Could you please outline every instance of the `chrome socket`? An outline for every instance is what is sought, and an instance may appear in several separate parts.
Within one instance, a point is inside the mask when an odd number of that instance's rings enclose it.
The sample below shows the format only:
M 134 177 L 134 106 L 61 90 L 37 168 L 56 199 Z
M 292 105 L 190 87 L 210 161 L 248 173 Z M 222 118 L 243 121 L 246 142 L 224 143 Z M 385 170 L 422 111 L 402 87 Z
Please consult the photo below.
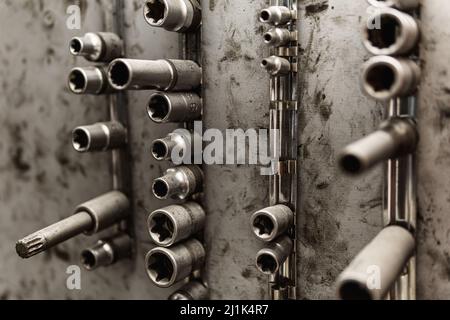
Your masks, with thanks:
M 199 3 L 195 0 L 146 0 L 143 8 L 145 21 L 151 26 L 164 28 L 165 30 L 179 32 L 189 32 L 198 29 L 201 23 L 201 9 Z
M 381 124 L 380 129 L 366 137 L 346 147 L 339 156 L 339 165 L 344 172 L 355 175 L 360 174 L 368 170 L 374 166 L 389 159 L 395 158 L 415 152 L 419 139 L 419 135 L 414 121 L 407 118 L 391 118 Z
M 167 300 L 186 300 L 194 301 L 209 300 L 209 290 L 202 282 L 195 280 L 190 282 L 174 293 Z
M 205 250 L 202 244 L 197 239 L 192 239 L 170 248 L 157 247 L 151 250 L 145 257 L 145 264 L 148 276 L 153 283 L 159 287 L 163 288 L 167 288 L 184 279 L 191 275 L 195 271 L 199 270 L 203 267 L 205 260 Z
M 81 153 L 87 152 L 104 151 L 120 148 L 127 144 L 127 130 L 118 122 L 107 122 L 105 123 L 99 123 L 87 126 L 81 126 L 74 129 L 72 133 L 72 143 L 75 150 Z
M 130 237 L 126 234 L 118 234 L 118 235 L 100 240 L 93 246 L 82 251 L 81 256 L 81 263 L 87 270 L 91 271 L 101 267 L 106 267 L 124 259 L 130 258 L 132 253 L 132 242 Z
M 387 8 L 379 9 L 369 17 L 368 24 L 364 30 L 364 45 L 369 52 L 375 55 L 404 55 L 410 53 L 415 47 L 416 49 L 420 36 L 420 31 L 417 21 L 410 15 L 395 9 Z
M 294 220 L 294 214 L 290 208 L 284 205 L 278 205 L 269 207 L 259 211 L 253 214 L 251 218 L 251 223 L 253 232 L 258 239 L 266 242 L 270 242 L 274 240 L 280 236 L 284 234 L 293 226 Z
M 83 56 L 86 60 L 94 62 L 109 62 L 117 58 L 120 58 L 124 56 L 124 46 L 123 42 L 118 35 L 111 33 L 100 32 L 98 33 L 87 33 L 81 37 L 75 37 L 71 39 L 69 48 L 72 55 L 77 56 Z
M 146 60 L 124 59 L 116 59 L 109 65 L 108 72 L 108 80 L 112 88 L 119 90 L 151 90 L 174 91 L 190 91 L 198 88 L 201 84 L 202 72 L 200 66 L 193 61 L 187 60 Z
M 293 33 L 287 29 L 283 28 L 272 28 L 263 35 L 264 41 L 266 44 L 275 47 L 287 46 L 288 45 L 294 40 Z
M 204 228 L 206 217 L 205 211 L 203 209 L 200 205 L 194 202 L 189 202 L 182 205 L 172 205 L 155 211 L 150 214 L 147 221 L 148 230 L 152 240 L 157 246 L 168 247 L 187 239 L 196 234 Z
M 420 81 L 421 71 L 418 65 L 413 60 L 399 58 L 399 59 L 388 56 L 375 56 L 368 60 L 363 67 L 361 83 L 362 83 L 362 90 L 369 96 L 377 100 L 383 101 L 387 101 L 396 97 L 404 97 L 412 94 L 416 91 Z
M 262 10 L 260 13 L 259 19 L 261 22 L 271 24 L 276 26 L 288 24 L 290 22 L 295 18 L 294 12 L 287 7 L 283 6 L 271 6 Z
M 109 85 L 106 75 L 106 71 L 104 68 L 94 67 L 84 67 L 82 68 L 78 67 L 72 69 L 69 74 L 68 81 L 68 87 L 71 92 L 75 94 L 91 94 L 95 95 L 112 93 L 114 91 Z
M 168 169 L 164 176 L 155 180 L 152 187 L 153 193 L 156 198 L 163 200 L 171 198 L 172 199 L 184 200 L 193 195 L 202 191 L 203 187 L 203 172 L 198 166 L 192 165 L 187 166 L 181 166 Z
M 266 248 L 261 249 L 257 254 L 256 259 L 256 265 L 259 271 L 267 275 L 272 275 L 276 273 L 291 254 L 293 249 L 293 242 L 288 236 L 284 236 L 279 238 L 273 242 L 269 243 Z
M 380 300 L 385 298 L 387 294 L 401 274 L 410 258 L 413 256 L 415 248 L 415 241 L 413 235 L 407 230 L 398 226 L 389 226 L 380 232 L 357 256 L 342 273 L 337 280 L 337 293 L 339 298 L 345 300 Z
M 292 71 L 291 64 L 287 59 L 280 57 L 276 56 L 272 56 L 262 60 L 261 65 L 271 76 L 287 75 L 288 74 Z
M 199 150 L 202 151 L 202 137 L 196 132 L 192 133 L 185 129 L 178 129 L 171 133 L 166 138 L 158 139 L 153 142 L 151 147 L 152 155 L 157 161 L 170 160 L 176 165 L 187 164 L 192 164 L 192 160 L 195 159 L 195 146 L 200 146 Z
M 398 9 L 408 11 L 413 10 L 419 7 L 420 5 L 420 0 L 368 0 L 368 3 L 374 7 L 379 8 L 394 7 Z
M 202 116 L 202 101 L 199 95 L 194 93 L 174 93 L 156 92 L 150 96 L 147 106 L 147 112 L 150 119 L 156 123 L 183 122 L 189 122 L 199 120 Z

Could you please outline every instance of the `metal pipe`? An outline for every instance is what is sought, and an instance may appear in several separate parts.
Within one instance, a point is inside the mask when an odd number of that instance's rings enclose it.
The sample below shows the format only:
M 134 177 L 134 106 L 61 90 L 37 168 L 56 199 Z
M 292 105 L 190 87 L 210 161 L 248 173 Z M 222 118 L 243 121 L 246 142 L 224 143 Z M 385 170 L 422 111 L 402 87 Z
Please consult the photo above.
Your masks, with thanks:
M 337 289 L 338 297 L 344 300 L 360 299 L 369 300 L 380 300 L 384 298 L 404 269 L 408 261 L 414 253 L 415 241 L 411 233 L 407 230 L 398 226 L 389 226 L 383 230 L 365 247 L 342 273 L 337 280 Z
M 155 211 L 150 214 L 147 221 L 148 230 L 152 240 L 157 246 L 168 247 L 187 239 L 199 232 L 204 228 L 206 217 L 205 211 L 203 210 L 202 206 L 194 202 L 189 202 L 182 205 L 172 205 Z
M 152 187 L 153 193 L 155 197 L 162 200 L 171 198 L 174 199 L 183 200 L 194 194 L 199 193 L 203 187 L 203 172 L 198 166 L 192 165 L 187 166 L 182 166 L 171 168 L 166 171 L 164 176 L 155 180 Z
M 263 35 L 264 41 L 267 44 L 276 47 L 284 46 L 288 45 L 294 40 L 293 38 L 293 34 L 290 30 L 283 28 L 272 28 Z
M 419 141 L 419 137 L 415 122 L 408 118 L 391 118 L 381 124 L 380 129 L 364 138 L 346 147 L 339 156 L 339 164 L 342 170 L 349 174 L 360 174 L 368 170 L 377 164 L 390 159 L 399 157 L 414 152 Z
M 256 261 L 257 268 L 261 272 L 265 274 L 270 275 L 274 274 L 279 271 L 284 262 L 286 261 L 292 252 L 293 246 L 293 242 L 288 236 L 284 236 L 279 238 L 273 242 L 269 243 L 266 248 L 261 249 L 257 254 Z
M 166 288 L 170 287 L 176 283 L 186 278 L 193 273 L 193 272 L 202 268 L 205 260 L 205 250 L 202 244 L 197 239 L 192 239 L 185 242 L 169 248 L 156 247 L 149 252 L 145 258 L 145 264 L 148 276 L 153 283 L 159 287 Z
M 379 8 L 394 7 L 398 9 L 407 11 L 417 9 L 420 5 L 420 0 L 368 0 L 369 4 L 377 8 Z
M 202 137 L 197 133 L 192 133 L 185 129 L 178 129 L 171 133 L 165 138 L 155 140 L 152 144 L 151 150 L 154 158 L 159 161 L 170 160 L 176 165 L 187 164 L 192 164 L 192 160 L 196 158 L 194 154 L 195 152 L 195 146 L 202 146 Z M 196 148 L 201 151 L 203 148 Z
M 419 41 L 420 33 L 418 24 L 412 16 L 395 9 L 389 8 L 377 9 L 375 13 L 370 16 L 366 27 L 364 30 L 364 40 L 363 42 L 367 50 L 374 55 L 402 55 L 410 53 L 417 45 Z
M 174 293 L 167 300 L 189 300 L 194 301 L 209 300 L 209 290 L 202 282 L 195 280 L 190 282 Z
M 78 67 L 72 69 L 69 74 L 68 79 L 68 87 L 71 92 L 75 94 L 91 94 L 95 95 L 111 93 L 115 91 L 109 86 L 109 84 L 106 75 L 106 71 L 104 68 L 96 67 L 84 67 L 82 68 Z
M 75 37 L 71 39 L 69 48 L 72 55 L 77 56 L 83 56 L 86 60 L 94 62 L 109 62 L 117 58 L 120 58 L 124 56 L 124 45 L 119 36 L 114 33 L 99 32 L 97 33 L 87 33 L 81 37 Z
M 409 59 L 395 58 L 388 56 L 376 56 L 368 60 L 363 67 L 361 83 L 363 91 L 369 96 L 377 100 L 386 101 L 396 97 L 404 97 L 412 94 L 415 92 L 420 81 L 421 72 L 417 63 Z
M 165 91 L 190 91 L 198 88 L 201 84 L 202 72 L 200 67 L 196 62 L 188 60 L 146 60 L 124 59 L 116 59 L 109 65 L 108 74 L 108 80 L 111 86 L 117 90 L 149 90 L 153 89 Z
M 100 240 L 93 246 L 82 251 L 81 256 L 81 264 L 88 270 L 94 270 L 100 267 L 110 266 L 118 261 L 131 257 L 132 249 L 132 242 L 130 236 L 122 233 L 111 237 Z
M 195 0 L 146 0 L 143 7 L 144 13 L 144 17 L 147 23 L 153 27 L 160 27 L 166 29 L 164 30 L 179 32 L 189 32 L 198 29 L 201 23 L 201 8 L 199 3 Z
M 294 17 L 293 12 L 288 7 L 282 6 L 271 6 L 265 9 L 264 9 L 260 12 L 260 16 L 259 18 L 261 22 L 271 24 L 276 26 L 283 25 L 284 25 L 292 21 Z
M 130 204 L 128 198 L 123 194 L 117 191 L 113 191 L 89 201 L 79 206 L 73 215 L 52 225 L 38 231 L 20 240 L 16 244 L 16 250 L 19 256 L 23 258 L 29 258 L 82 233 L 87 235 L 91 235 L 112 225 L 117 222 L 127 217 Z
M 75 150 L 82 153 L 86 152 L 105 151 L 120 148 L 127 144 L 127 130 L 118 122 L 107 122 L 105 123 L 99 123 L 87 126 L 81 126 L 74 129 L 72 135 L 72 143 Z
M 266 242 L 270 242 L 288 231 L 289 228 L 293 226 L 294 220 L 294 214 L 290 208 L 284 205 L 278 205 L 269 207 L 259 211 L 253 214 L 251 218 L 251 223 L 253 231 L 256 237 L 261 240 Z
M 147 106 L 147 112 L 151 120 L 157 123 L 180 122 L 191 122 L 200 119 L 202 115 L 202 101 L 199 95 L 195 93 L 175 93 L 155 92 L 150 97 Z
M 266 70 L 271 76 L 285 75 L 289 74 L 292 71 L 291 64 L 287 59 L 281 57 L 275 56 L 270 56 L 270 57 L 263 59 L 261 63 L 261 66 L 266 69 Z

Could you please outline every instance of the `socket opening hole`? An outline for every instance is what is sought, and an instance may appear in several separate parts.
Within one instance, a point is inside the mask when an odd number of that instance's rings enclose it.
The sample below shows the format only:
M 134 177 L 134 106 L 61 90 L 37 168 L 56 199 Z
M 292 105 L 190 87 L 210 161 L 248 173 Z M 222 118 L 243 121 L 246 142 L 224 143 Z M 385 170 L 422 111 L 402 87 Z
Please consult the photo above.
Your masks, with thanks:
M 166 182 L 162 180 L 156 180 L 153 185 L 153 191 L 156 197 L 163 199 L 167 198 L 169 190 L 169 188 Z
M 174 225 L 172 221 L 166 214 L 162 213 L 158 213 L 153 216 L 150 222 L 149 228 L 152 235 L 160 244 L 168 244 L 173 237 L 174 233 Z
M 82 49 L 82 45 L 83 46 L 80 40 L 75 38 L 76 39 L 72 39 L 70 43 L 70 49 L 72 54 L 76 54 L 75 55 L 80 53 Z
M 273 234 L 275 227 L 273 222 L 271 218 L 265 215 L 259 215 L 254 219 L 253 226 L 255 233 L 260 237 L 264 238 L 268 238 Z
M 164 121 L 167 117 L 169 113 L 170 108 L 169 107 L 169 103 L 165 97 L 160 95 L 155 95 L 151 97 L 151 98 L 148 105 L 148 113 L 150 118 L 155 121 L 158 122 Z
M 379 92 L 390 91 L 395 82 L 396 78 L 396 74 L 392 68 L 386 65 L 376 65 L 368 70 L 367 75 L 367 82 L 375 92 Z
M 263 273 L 268 274 L 273 274 L 277 271 L 278 267 L 278 264 L 276 260 L 272 255 L 266 254 L 262 254 L 258 256 L 257 261 L 257 265 L 258 267 Z
M 77 93 L 82 93 L 84 90 L 86 86 L 87 82 L 84 74 L 79 70 L 74 70 L 70 73 L 69 78 L 69 87 L 72 92 Z
M 371 45 L 379 49 L 384 49 L 388 48 L 392 46 L 396 43 L 398 38 L 402 31 L 401 26 L 397 18 L 389 14 L 385 14 L 380 16 L 376 16 L 372 22 L 374 27 L 372 29 L 368 29 L 368 39 Z
M 85 130 L 81 129 L 76 129 L 73 133 L 73 145 L 76 151 L 83 151 L 87 150 L 90 144 L 90 139 L 88 134 Z
M 267 33 L 264 35 L 264 39 L 266 43 L 270 43 L 272 40 L 273 39 L 271 34 L 269 33 Z
M 128 67 L 124 62 L 120 61 L 116 61 L 111 67 L 109 74 L 112 83 L 120 88 L 120 87 L 124 87 L 129 83 L 130 79 L 130 71 Z
M 270 17 L 270 15 L 269 11 L 265 10 L 263 10 L 262 12 L 261 10 L 260 17 L 263 22 L 265 22 L 269 21 Z
M 151 254 L 148 260 L 147 264 L 147 268 L 150 278 L 155 282 L 159 284 L 166 285 L 170 283 L 174 275 L 174 267 L 171 261 L 165 254 L 158 252 Z
M 91 270 L 95 268 L 97 264 L 97 260 L 95 256 L 91 251 L 87 250 L 86 250 L 82 252 L 81 258 L 83 266 L 85 266 L 86 269 Z
M 146 2 L 145 18 L 152 24 L 159 24 L 165 18 L 166 6 L 163 0 L 150 0 Z
M 371 296 L 367 288 L 359 282 L 350 280 L 343 283 L 339 289 L 339 294 L 341 299 L 344 300 L 372 300 Z
M 158 160 L 164 160 L 168 155 L 168 150 L 167 146 L 164 142 L 160 141 L 155 141 L 153 144 L 152 149 L 152 153 L 155 159 Z
M 362 165 L 360 161 L 357 156 L 351 155 L 346 155 L 341 158 L 340 163 L 341 168 L 347 173 L 356 174 L 360 172 Z

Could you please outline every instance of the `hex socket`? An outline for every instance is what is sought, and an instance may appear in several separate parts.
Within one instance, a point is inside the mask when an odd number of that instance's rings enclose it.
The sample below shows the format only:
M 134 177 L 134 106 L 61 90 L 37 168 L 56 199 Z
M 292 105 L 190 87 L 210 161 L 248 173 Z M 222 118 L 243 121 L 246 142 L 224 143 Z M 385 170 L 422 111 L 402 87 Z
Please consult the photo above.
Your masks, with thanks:
M 260 14 L 259 18 L 261 22 L 271 24 L 276 26 L 283 25 L 287 24 L 293 20 L 293 14 L 291 10 L 287 7 L 283 6 L 271 6 L 265 9 L 263 9 L 260 13 Z
M 286 59 L 281 57 L 275 56 L 271 56 L 262 60 L 261 65 L 271 76 L 286 75 L 290 73 L 292 69 L 291 67 L 291 63 Z
M 125 59 L 116 59 L 109 65 L 108 72 L 108 80 L 112 88 L 119 90 L 148 90 L 177 91 L 190 91 L 198 88 L 201 84 L 202 72 L 200 66 L 193 61 L 187 60 L 147 60 Z
M 362 89 L 368 96 L 381 101 L 386 101 L 398 97 L 404 97 L 412 94 L 416 91 L 420 81 L 421 72 L 419 67 L 414 61 L 407 59 L 395 58 L 388 56 L 375 56 L 368 60 L 363 66 L 361 82 L 362 86 Z
M 197 280 L 195 280 L 190 282 L 174 293 L 170 296 L 169 296 L 168 300 L 177 300 L 194 301 L 209 300 L 209 290 L 204 284 Z
M 72 133 L 72 143 L 75 150 L 81 153 L 89 152 L 104 151 L 120 148 L 127 144 L 127 130 L 118 122 L 106 122 L 87 126 L 81 126 L 74 129 Z
M 284 236 L 279 238 L 273 242 L 269 243 L 266 248 L 261 249 L 257 254 L 256 259 L 256 265 L 259 271 L 265 274 L 270 275 L 275 274 L 280 268 L 290 255 L 293 249 L 293 242 L 288 236 Z
M 415 19 L 411 16 L 398 10 L 390 8 L 377 9 L 369 18 L 367 26 L 364 29 L 364 45 L 369 52 L 375 55 L 402 55 L 410 53 L 418 44 L 420 36 L 419 26 Z M 374 25 L 370 27 L 369 25 Z
M 81 256 L 81 263 L 87 270 L 91 271 L 101 267 L 107 267 L 121 260 L 131 257 L 132 249 L 132 242 L 130 237 L 126 234 L 119 234 L 112 237 L 99 240 L 95 245 L 82 251 Z
M 86 60 L 94 62 L 109 62 L 114 59 L 123 57 L 124 53 L 124 46 L 123 42 L 118 35 L 111 33 L 99 32 L 97 33 L 87 33 L 81 37 L 75 37 L 71 39 L 69 48 L 72 55 L 77 56 L 83 56 Z
M 413 10 L 419 7 L 420 3 L 420 0 L 368 0 L 369 4 L 377 8 L 395 7 L 395 8 L 406 11 Z
M 202 244 L 197 239 L 192 239 L 169 248 L 157 247 L 151 250 L 148 253 L 145 258 L 145 264 L 148 276 L 153 283 L 159 287 L 163 288 L 167 288 L 184 279 L 193 273 L 193 272 L 202 268 L 205 260 L 205 250 Z
M 341 274 L 338 278 L 337 283 L 337 293 L 339 298 L 345 300 L 379 300 L 383 299 L 401 274 L 408 261 L 414 255 L 415 241 L 413 235 L 407 230 L 398 226 L 389 226 L 383 230 L 364 248 Z
M 147 113 L 151 120 L 157 123 L 182 122 L 191 122 L 200 119 L 202 115 L 202 101 L 199 95 L 194 93 L 176 93 L 156 92 L 150 96 L 147 106 Z
M 195 0 L 146 0 L 143 7 L 145 21 L 151 26 L 164 28 L 165 30 L 179 32 L 189 32 L 198 29 L 201 23 L 201 9 L 199 3 Z
M 68 87 L 72 93 L 77 94 L 90 94 L 97 95 L 111 93 L 115 90 L 111 88 L 108 82 L 106 75 L 106 71 L 104 68 L 96 67 L 84 67 L 82 68 L 78 67 L 72 69 L 69 74 L 68 79 Z
M 148 231 L 152 240 L 157 246 L 168 247 L 187 239 L 194 235 L 203 229 L 205 224 L 206 216 L 205 212 L 201 206 L 194 202 L 189 202 L 182 205 L 172 205 L 155 211 L 150 214 L 147 221 Z
M 379 130 L 348 146 L 342 151 L 338 158 L 340 168 L 346 173 L 354 175 L 360 174 L 368 170 L 377 164 L 387 160 L 399 157 L 414 152 L 417 146 L 419 139 L 419 135 L 414 121 L 406 118 L 393 118 L 382 123 Z
M 272 28 L 263 35 L 264 41 L 267 44 L 271 46 L 277 47 L 289 45 L 292 40 L 293 40 L 292 33 L 288 29 L 282 28 Z
M 171 198 L 173 199 L 184 200 L 190 196 L 202 191 L 203 185 L 203 172 L 197 165 L 190 165 L 188 166 L 182 166 L 171 168 L 166 171 L 164 176 L 155 180 L 152 187 L 153 193 L 156 198 L 163 200 Z
M 192 133 L 185 129 L 178 129 L 171 133 L 165 138 L 155 140 L 152 144 L 151 151 L 153 157 L 158 161 L 169 160 L 178 165 L 185 164 L 192 164 L 192 159 L 196 157 L 194 156 L 195 150 L 195 146 L 202 146 L 202 137 L 197 133 Z
M 261 240 L 266 242 L 270 242 L 287 232 L 289 228 L 292 227 L 294 220 L 294 214 L 290 208 L 284 205 L 277 205 L 275 206 L 269 207 L 261 210 L 253 214 L 251 218 L 251 223 L 253 232 L 257 238 Z
M 36 232 L 20 240 L 16 244 L 16 250 L 19 256 L 23 258 L 29 258 L 82 233 L 88 235 L 92 235 L 126 218 L 130 205 L 128 198 L 120 192 L 116 191 L 112 191 L 78 206 L 73 215 Z

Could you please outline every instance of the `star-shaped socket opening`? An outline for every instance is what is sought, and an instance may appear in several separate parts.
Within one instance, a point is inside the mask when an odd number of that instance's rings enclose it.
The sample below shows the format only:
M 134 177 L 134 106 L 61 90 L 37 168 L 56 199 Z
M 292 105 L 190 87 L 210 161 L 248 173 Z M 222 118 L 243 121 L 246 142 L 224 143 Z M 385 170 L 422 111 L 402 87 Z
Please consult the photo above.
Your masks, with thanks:
M 154 216 L 151 220 L 150 225 L 150 230 L 152 234 L 161 244 L 165 244 L 169 242 L 173 238 L 174 232 L 174 225 L 171 219 L 165 214 L 159 213 Z
M 165 16 L 166 7 L 164 1 L 160 0 L 150 0 L 152 1 L 147 1 L 145 15 L 149 22 L 156 24 L 160 23 L 164 18 Z
M 268 217 L 264 215 L 260 215 L 254 220 L 253 225 L 254 229 L 256 233 L 259 237 L 266 238 L 270 237 L 273 234 L 274 230 L 274 224 L 272 220 Z
M 151 277 L 155 282 L 162 284 L 168 284 L 171 280 L 173 276 L 174 272 L 174 268 L 172 263 L 170 259 L 163 253 L 157 252 L 150 257 L 148 261 L 148 270 Z

